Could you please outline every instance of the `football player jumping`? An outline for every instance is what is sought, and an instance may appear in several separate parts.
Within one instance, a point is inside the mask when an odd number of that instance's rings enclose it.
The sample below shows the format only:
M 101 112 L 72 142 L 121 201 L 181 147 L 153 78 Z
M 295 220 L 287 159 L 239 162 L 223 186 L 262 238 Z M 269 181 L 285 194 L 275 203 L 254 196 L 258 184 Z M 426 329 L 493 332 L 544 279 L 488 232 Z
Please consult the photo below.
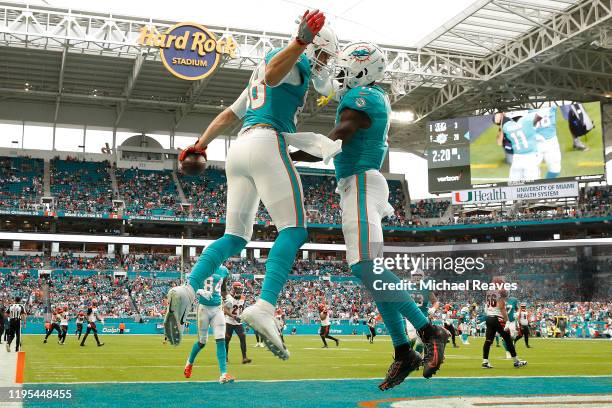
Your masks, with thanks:
M 184 159 L 188 153 L 205 155 L 207 145 L 239 118 L 243 118 L 243 127 L 228 153 L 226 162 L 227 184 L 227 214 L 225 234 L 205 249 L 191 272 L 188 284 L 172 288 L 167 297 L 169 306 L 164 321 L 164 330 L 171 344 L 178 345 L 182 336 L 184 317 L 195 298 L 196 291 L 202 288 L 203 282 L 228 258 L 240 252 L 251 238 L 254 219 L 261 198 L 279 232 L 266 261 L 266 272 L 260 296 L 256 303 L 244 310 L 241 319 L 258 332 L 267 348 L 282 360 L 290 356 L 281 338 L 274 320 L 274 312 L 278 296 L 286 281 L 298 250 L 307 239 L 306 221 L 300 177 L 291 161 L 284 132 L 293 134 L 296 130 L 296 119 L 302 109 L 311 77 L 325 71 L 330 58 L 329 49 L 334 49 L 335 36 L 324 41 L 324 45 L 313 46 L 312 58 L 305 54 L 324 27 L 325 16 L 316 9 L 303 15 L 295 38 L 285 48 L 273 50 L 266 55 L 264 64 L 254 71 L 247 89 L 235 103 L 214 119 L 198 142 L 181 153 L 179 160 Z M 331 144 L 327 138 L 321 137 Z
M 202 289 L 199 289 L 197 293 L 199 302 L 197 310 L 197 317 L 198 339 L 194 344 L 185 366 L 184 372 L 185 378 L 191 378 L 193 367 L 197 354 L 207 345 L 209 327 L 212 328 L 216 344 L 216 352 L 220 375 L 219 381 L 221 384 L 234 382 L 234 378 L 227 373 L 225 338 L 225 318 L 221 308 L 222 298 L 226 291 L 225 287 L 228 274 L 228 269 L 224 266 L 220 266 L 214 274 L 206 279 Z
M 336 115 L 336 125 L 329 134 L 330 140 L 342 140 L 342 152 L 334 157 L 334 163 L 342 212 L 342 227 L 347 250 L 347 260 L 354 276 L 358 277 L 372 295 L 392 339 L 395 350 L 395 356 L 385 379 L 378 387 L 382 390 L 387 390 L 399 384 L 412 372 L 424 364 L 423 377 L 429 378 L 438 371 L 443 361 L 448 334 L 443 328 L 432 325 L 418 307 L 407 291 L 385 290 L 384 284 L 400 282 L 399 278 L 387 269 L 374 273 L 374 259 L 383 257 L 383 233 L 381 221 L 383 217 L 393 214 L 394 210 L 388 202 L 389 191 L 386 178 L 379 172 L 388 149 L 387 140 L 391 110 L 388 96 L 382 87 L 375 83 L 383 79 L 386 63 L 386 59 L 381 49 L 374 44 L 366 42 L 356 42 L 348 45 L 341 51 L 338 64 L 341 69 L 338 78 L 341 84 L 338 91 L 340 101 Z M 411 347 L 405 332 L 402 316 L 406 317 L 417 330 L 425 346 L 425 355 L 423 359 Z M 316 161 L 320 159 L 301 151 L 292 154 L 293 159 L 299 161 Z

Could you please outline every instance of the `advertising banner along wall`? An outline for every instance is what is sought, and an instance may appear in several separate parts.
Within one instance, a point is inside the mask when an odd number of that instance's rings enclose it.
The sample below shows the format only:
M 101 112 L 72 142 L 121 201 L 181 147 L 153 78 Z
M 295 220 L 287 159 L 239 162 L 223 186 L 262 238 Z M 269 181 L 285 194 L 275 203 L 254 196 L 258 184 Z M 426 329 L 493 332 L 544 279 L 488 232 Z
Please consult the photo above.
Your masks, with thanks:
M 515 186 L 509 186 L 490 188 L 455 191 L 452 194 L 452 204 L 478 204 L 496 202 L 522 200 L 533 200 L 554 198 L 573 197 L 578 196 L 578 181 L 565 182 L 541 184 L 535 184 Z

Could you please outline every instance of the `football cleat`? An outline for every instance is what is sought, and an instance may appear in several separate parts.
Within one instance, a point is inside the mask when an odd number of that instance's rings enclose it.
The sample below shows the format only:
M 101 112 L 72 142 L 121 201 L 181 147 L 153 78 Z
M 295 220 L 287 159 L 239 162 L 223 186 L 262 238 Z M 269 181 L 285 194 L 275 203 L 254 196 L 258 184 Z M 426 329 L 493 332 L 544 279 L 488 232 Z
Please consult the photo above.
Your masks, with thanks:
M 105 343 L 100 343 L 96 346 L 101 347 L 105 345 Z
M 527 365 L 527 361 L 526 361 L 519 360 L 514 362 L 514 366 L 515 368 L 519 368 Z
M 184 328 L 185 319 L 189 310 L 189 309 L 195 300 L 195 293 L 192 287 L 188 285 L 184 285 L 171 288 L 167 296 L 167 302 L 168 304 L 166 314 L 164 318 L 164 333 L 170 344 L 177 346 L 180 344 Z
M 424 367 L 423 374 L 423 378 L 431 378 L 439 369 L 444 360 L 444 351 L 447 343 L 450 336 L 447 330 L 439 326 L 432 326 L 432 333 L 428 336 L 425 335 L 421 336 L 424 344 L 424 354 L 423 363 Z
M 336 344 L 336 347 L 340 347 L 339 346 L 340 341 L 337 339 L 335 340 Z
M 378 386 L 381 391 L 386 391 L 402 383 L 411 372 L 417 370 L 422 365 L 423 361 L 419 354 L 410 348 L 407 352 L 400 356 L 396 355 L 393 362 L 389 368 L 386 376 L 383 382 Z
M 184 374 L 185 378 L 190 378 L 192 374 L 193 365 L 188 363 L 185 366 L 184 370 Z
M 273 305 L 259 298 L 256 303 L 246 308 L 240 316 L 243 321 L 260 334 L 260 338 L 262 339 L 264 344 L 274 355 L 283 360 L 287 360 L 290 355 L 284 344 L 274 318 L 275 309 Z
M 242 361 L 242 364 L 248 364 L 252 362 L 252 360 L 248 358 L 244 358 Z
M 233 383 L 235 380 L 236 379 L 232 376 L 226 373 L 220 376 L 219 381 L 220 384 Z
M 573 148 L 576 150 L 584 151 L 588 151 L 589 150 L 587 146 L 580 140 L 577 138 L 575 138 L 573 144 Z
M 482 368 L 488 369 L 492 369 L 494 367 L 488 362 L 483 362 L 482 364 Z

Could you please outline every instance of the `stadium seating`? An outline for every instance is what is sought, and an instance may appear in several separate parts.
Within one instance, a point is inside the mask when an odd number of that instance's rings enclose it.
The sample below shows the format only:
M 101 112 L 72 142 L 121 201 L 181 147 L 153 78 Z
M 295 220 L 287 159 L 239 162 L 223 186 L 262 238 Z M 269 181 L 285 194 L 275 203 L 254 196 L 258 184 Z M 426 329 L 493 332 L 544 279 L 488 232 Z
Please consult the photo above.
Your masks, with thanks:
M 597 217 L 612 216 L 611 195 L 610 187 L 606 186 L 583 188 L 577 203 L 566 202 L 520 203 L 510 206 L 503 206 L 475 211 L 458 206 L 451 206 L 449 199 L 422 199 L 410 203 L 410 217 L 406 215 L 403 188 L 400 181 L 388 180 L 390 201 L 396 212 L 382 222 L 388 226 L 425 226 L 500 223 L 528 220 L 548 220 L 581 217 Z M 129 216 L 178 216 L 210 219 L 214 222 L 222 221 L 225 217 L 227 181 L 224 169 L 209 167 L 203 176 L 187 176 L 179 174 L 178 179 L 187 201 L 192 204 L 190 211 L 184 209 L 180 204 L 179 194 L 171 171 L 142 170 L 135 168 L 115 170 L 118 184 L 118 198 L 125 201 L 125 213 Z M 57 198 L 56 207 L 48 209 L 91 214 L 109 212 L 112 208 L 113 195 L 108 162 L 88 162 L 69 158 L 65 160 L 54 159 L 51 163 L 51 193 Z M 34 209 L 43 193 L 44 162 L 40 159 L 0 157 L 0 177 L 6 181 L 0 187 L 0 209 Z M 341 225 L 341 212 L 335 178 L 327 175 L 301 175 L 308 223 L 312 224 Z M 256 222 L 267 223 L 272 220 L 261 203 L 256 214 Z
M 26 255 L 7 255 L 3 253 L 0 257 L 0 285 L 11 285 L 11 292 L 0 290 L 0 303 L 8 304 L 11 296 L 19 295 L 29 300 L 29 306 L 34 316 L 45 316 L 47 305 L 35 294 L 46 284 L 49 288 L 50 299 L 53 306 L 67 305 L 73 310 L 83 310 L 91 300 L 97 299 L 107 317 L 133 317 L 160 318 L 164 312 L 163 298 L 169 288 L 179 283 L 180 260 L 176 255 L 154 254 L 133 254 L 111 258 L 99 256 L 85 258 L 74 254 L 64 254 L 52 256 Z M 554 260 L 532 259 L 499 260 L 477 273 L 470 274 L 470 278 L 489 282 L 494 275 L 504 275 L 511 281 L 520 282 L 519 289 L 511 294 L 526 303 L 542 318 L 550 318 L 558 314 L 566 314 L 575 321 L 584 320 L 585 310 L 590 310 L 594 319 L 605 319 L 612 306 L 607 286 L 595 291 L 592 303 L 566 302 L 580 292 L 583 284 L 577 259 Z M 317 319 L 316 305 L 323 302 L 330 305 L 335 319 L 358 320 L 375 310 L 373 300 L 358 282 L 354 281 L 345 262 L 297 260 L 278 303 L 288 318 L 309 321 Z M 261 275 L 265 275 L 265 264 L 256 260 L 234 259 L 231 268 L 232 276 L 238 274 L 245 287 L 247 302 L 253 302 L 261 289 Z M 436 291 L 440 301 L 458 311 L 464 306 L 475 308 L 476 314 L 483 314 L 484 292 L 468 291 Z M 443 271 L 431 271 L 428 275 L 436 280 L 462 281 L 466 277 Z M 52 269 L 50 278 L 38 279 L 37 269 Z M 599 267 L 606 270 L 612 267 L 612 260 L 598 259 Z M 127 277 L 114 276 L 112 271 L 128 271 Z M 441 318 L 440 311 L 433 318 Z
M 168 170 L 161 171 L 149 170 L 142 170 L 135 168 L 129 169 L 117 169 L 116 173 L 120 199 L 124 200 L 126 213 L 131 215 L 150 216 L 173 216 L 180 210 L 179 206 L 180 202 L 176 186 L 172 176 L 172 172 Z
M 110 165 L 108 161 L 100 162 L 89 162 L 72 159 L 64 160 L 55 159 L 51 161 L 51 193 L 56 198 L 57 208 L 59 210 L 83 213 L 100 213 L 109 212 L 112 208 L 113 191 L 108 170 Z
M 34 159 L 23 157 L 10 158 L 6 157 L 0 157 L 0 190 L 0 206 L 9 209 L 28 209 L 39 202 L 37 199 L 43 195 L 43 184 L 44 162 L 40 159 Z

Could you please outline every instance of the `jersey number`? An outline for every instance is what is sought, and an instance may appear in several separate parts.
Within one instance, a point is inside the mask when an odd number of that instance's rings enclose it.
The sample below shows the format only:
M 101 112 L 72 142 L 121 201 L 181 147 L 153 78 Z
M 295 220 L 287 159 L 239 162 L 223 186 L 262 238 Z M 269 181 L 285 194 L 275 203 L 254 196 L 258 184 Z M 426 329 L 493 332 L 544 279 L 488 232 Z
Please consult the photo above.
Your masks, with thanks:
M 516 132 L 512 132 L 510 135 L 517 149 L 525 148 L 526 149 L 528 148 L 528 144 L 527 139 L 523 131 L 517 130 Z
M 265 84 L 261 83 L 251 86 L 249 90 L 249 104 L 252 109 L 259 109 L 265 104 L 266 90 Z
M 489 307 L 493 308 L 497 307 L 497 300 L 495 296 L 487 296 L 486 302 Z
M 204 283 L 204 290 L 207 292 L 213 292 L 220 293 L 222 282 L 221 278 L 213 288 L 213 285 L 214 279 L 212 275 L 211 277 L 207 278 Z
M 244 305 L 242 304 L 238 305 L 238 304 L 234 305 L 233 305 L 231 314 L 233 315 L 231 316 L 238 316 L 242 311 L 244 307 Z

